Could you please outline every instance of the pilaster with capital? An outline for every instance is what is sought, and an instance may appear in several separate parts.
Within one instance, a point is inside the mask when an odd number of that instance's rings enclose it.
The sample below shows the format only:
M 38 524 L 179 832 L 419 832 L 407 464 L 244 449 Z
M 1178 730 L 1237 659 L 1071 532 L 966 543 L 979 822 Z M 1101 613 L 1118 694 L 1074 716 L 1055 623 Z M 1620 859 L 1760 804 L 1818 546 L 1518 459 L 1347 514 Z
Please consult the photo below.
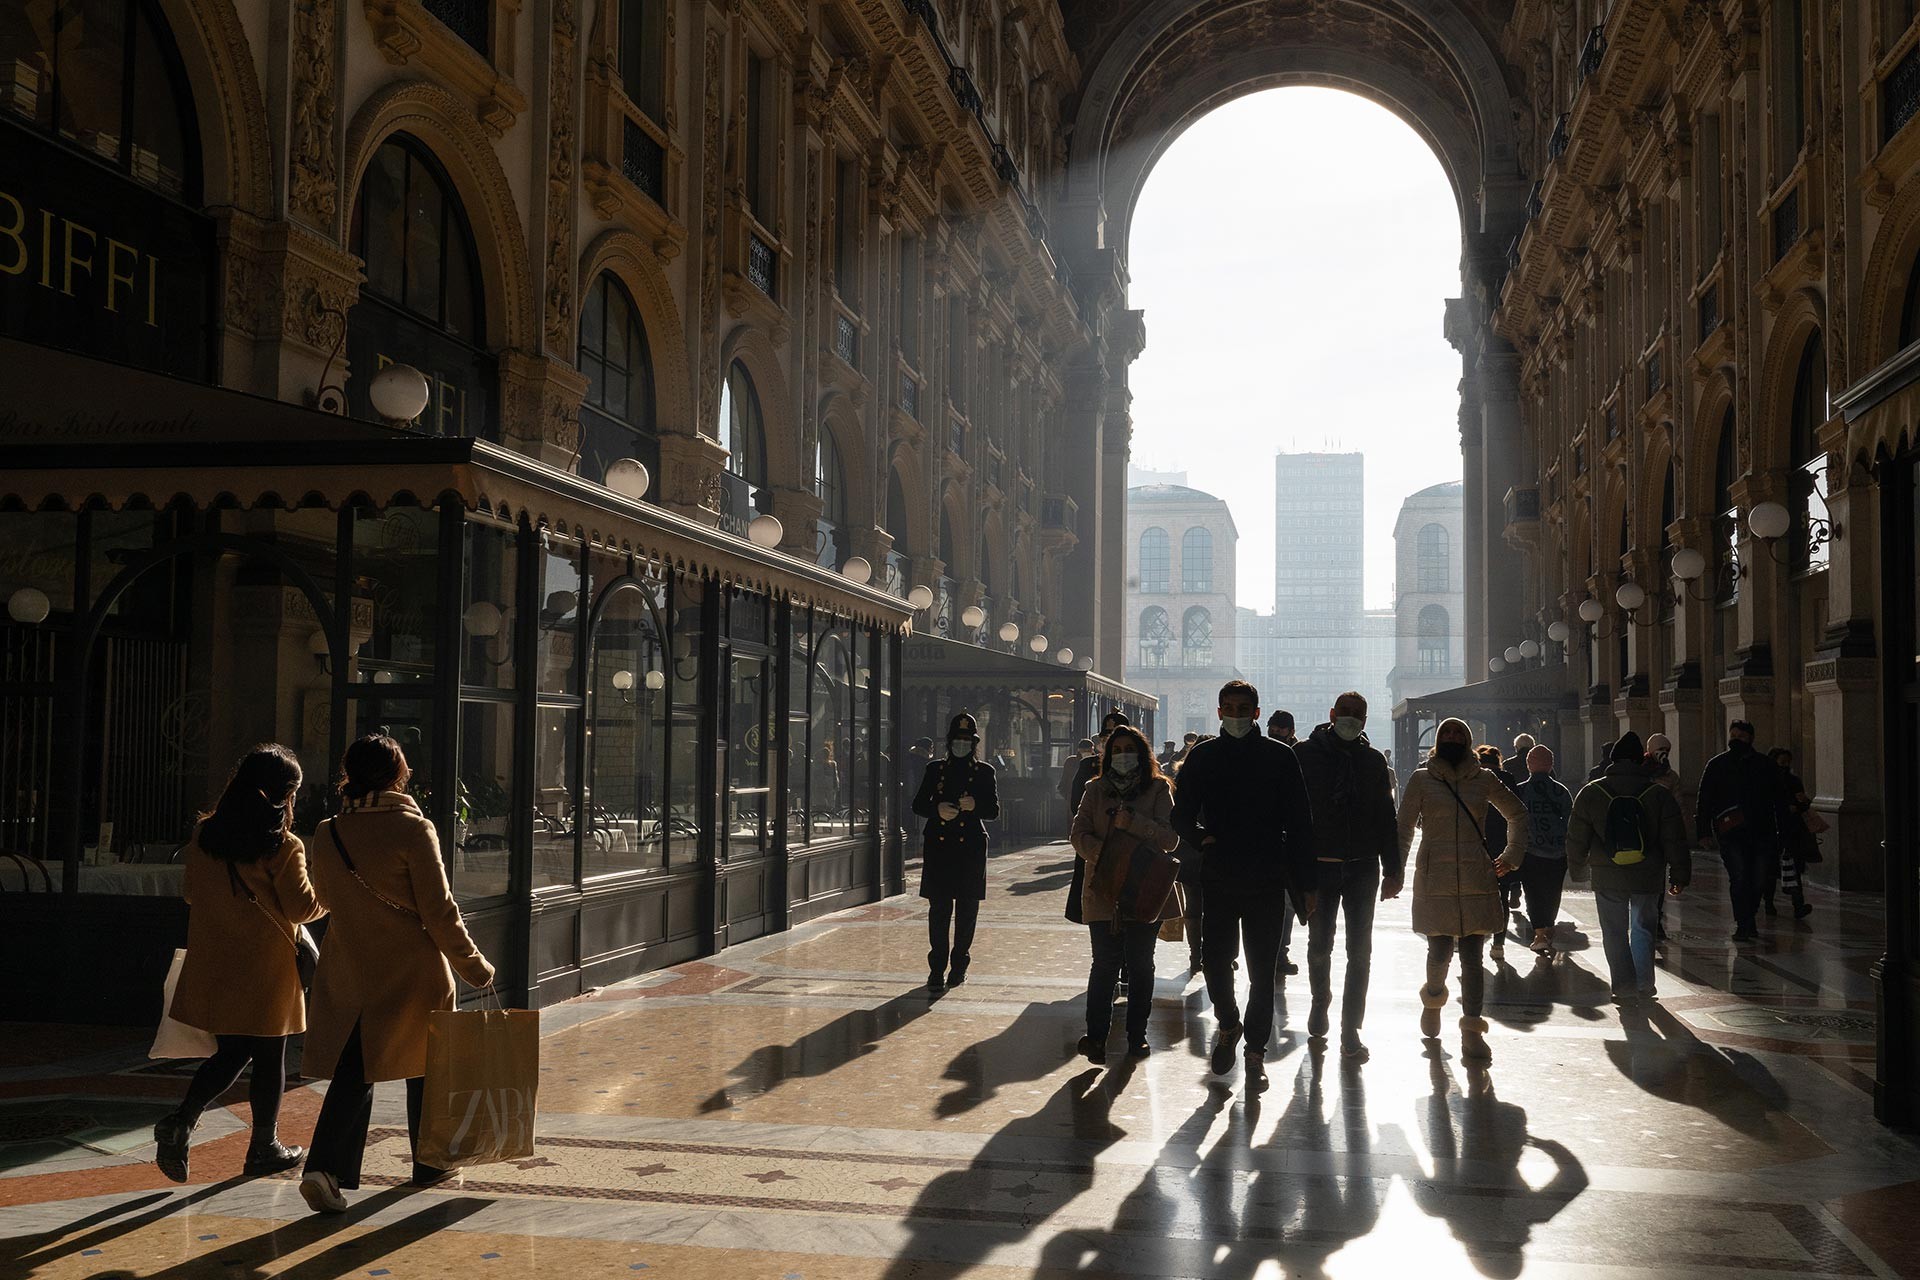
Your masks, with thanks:
M 1880 489 L 1857 474 L 1842 473 L 1826 504 L 1833 536 L 1828 546 L 1829 624 L 1801 674 L 1812 706 L 1813 770 L 1808 777 L 1815 808 L 1831 827 L 1824 839 L 1828 860 L 1811 870 L 1814 878 L 1848 889 L 1882 892 L 1884 865 L 1880 842 L 1884 834 L 1881 773 L 1883 760 L 1879 729 L 1881 668 L 1874 619 L 1880 571 L 1876 532 L 1880 527 Z
M 723 508 L 722 474 L 726 468 L 727 452 L 717 440 L 704 434 L 671 431 L 663 433 L 660 442 L 662 475 L 657 482 L 661 503 L 667 509 L 710 526 L 718 526 Z
M 810 563 L 816 562 L 822 553 L 820 521 L 824 508 L 824 501 L 809 488 L 793 486 L 775 486 L 772 492 L 773 512 L 782 523 L 780 550 Z
M 499 354 L 501 386 L 501 442 L 546 464 L 569 471 L 577 464 L 580 447 L 579 408 L 587 386 L 586 376 L 570 365 L 545 356 L 510 349 Z
M 363 272 L 358 258 L 317 234 L 289 221 L 266 222 L 231 208 L 221 214 L 216 227 L 223 276 L 221 290 L 223 362 L 226 384 L 295 403 L 312 403 L 324 376 L 329 385 L 344 386 L 348 372 L 344 355 L 346 316 L 357 300 Z

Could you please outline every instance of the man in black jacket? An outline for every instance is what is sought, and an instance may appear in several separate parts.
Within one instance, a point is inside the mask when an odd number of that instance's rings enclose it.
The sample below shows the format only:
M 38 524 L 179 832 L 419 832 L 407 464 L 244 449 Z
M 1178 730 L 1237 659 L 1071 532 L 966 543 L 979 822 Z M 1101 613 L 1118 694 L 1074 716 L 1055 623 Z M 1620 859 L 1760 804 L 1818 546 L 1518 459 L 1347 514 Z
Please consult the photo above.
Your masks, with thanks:
M 1734 943 L 1757 940 L 1757 911 L 1767 878 L 1767 866 L 1779 857 L 1778 815 L 1783 789 L 1777 768 L 1754 748 L 1754 728 L 1748 721 L 1734 721 L 1729 727 L 1729 749 L 1709 760 L 1699 782 L 1695 818 L 1697 835 L 1703 847 L 1713 848 L 1715 840 L 1727 870 L 1730 901 L 1736 925 Z
M 1274 972 L 1279 953 L 1281 920 L 1295 908 L 1290 896 L 1300 899 L 1302 919 L 1312 915 L 1313 816 L 1299 765 L 1290 747 L 1258 733 L 1258 694 L 1250 684 L 1234 679 L 1221 688 L 1218 707 L 1223 734 L 1193 747 L 1178 776 L 1172 824 L 1182 837 L 1202 852 L 1205 903 L 1203 920 L 1204 974 L 1219 1026 L 1209 1063 L 1217 1075 L 1230 1070 L 1236 1046 L 1245 1033 L 1247 1080 L 1255 1089 L 1265 1086 L 1264 1056 L 1272 1033 Z M 1250 991 L 1244 1028 L 1236 996 L 1233 965 L 1244 941 Z
M 1346 965 L 1342 1010 L 1342 1055 L 1352 1062 L 1364 1061 L 1368 1052 L 1359 1037 L 1370 974 L 1371 936 L 1376 900 L 1392 899 L 1401 892 L 1403 871 L 1397 832 L 1394 785 L 1385 757 L 1371 746 L 1363 731 L 1369 706 L 1362 694 L 1351 690 L 1338 696 L 1327 718 L 1294 750 L 1311 800 L 1315 882 L 1314 908 L 1309 924 L 1308 967 L 1312 1001 L 1307 1030 L 1315 1043 L 1323 1043 L 1329 1030 L 1331 995 L 1331 955 L 1340 914 L 1346 917 Z

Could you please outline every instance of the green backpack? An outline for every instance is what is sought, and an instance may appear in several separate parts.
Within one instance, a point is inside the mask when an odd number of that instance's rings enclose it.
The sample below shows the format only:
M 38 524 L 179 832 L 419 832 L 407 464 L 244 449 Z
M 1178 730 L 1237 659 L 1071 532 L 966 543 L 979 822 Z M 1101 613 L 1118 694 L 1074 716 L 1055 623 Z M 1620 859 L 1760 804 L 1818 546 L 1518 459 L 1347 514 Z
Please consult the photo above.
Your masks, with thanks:
M 1630 795 L 1615 794 L 1602 783 L 1596 782 L 1601 792 L 1609 798 L 1602 830 L 1604 841 L 1615 866 L 1630 866 L 1644 861 L 1647 855 L 1647 815 L 1641 798 L 1647 790 Z

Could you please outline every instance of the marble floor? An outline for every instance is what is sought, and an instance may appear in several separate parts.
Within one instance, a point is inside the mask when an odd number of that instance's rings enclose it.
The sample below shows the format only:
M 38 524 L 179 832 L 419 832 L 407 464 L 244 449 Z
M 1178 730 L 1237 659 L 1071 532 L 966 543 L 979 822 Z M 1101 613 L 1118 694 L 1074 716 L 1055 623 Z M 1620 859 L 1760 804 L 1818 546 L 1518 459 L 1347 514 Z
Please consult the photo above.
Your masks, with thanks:
M 1809 921 L 1767 920 L 1761 946 L 1734 950 L 1719 878 L 1710 866 L 1673 908 L 1658 1006 L 1624 1013 L 1608 1001 L 1590 895 L 1569 894 L 1559 961 L 1540 961 L 1516 942 L 1487 973 L 1492 1067 L 1463 1065 L 1451 1021 L 1437 1052 L 1416 1031 L 1423 953 L 1402 899 L 1380 909 L 1363 1067 L 1315 1052 L 1305 1037 L 1305 974 L 1287 980 L 1266 1091 L 1206 1070 L 1211 1009 L 1182 943 L 1162 943 L 1149 1059 L 1094 1066 L 1073 1053 L 1083 1029 L 1087 935 L 1060 916 L 1072 855 L 1053 844 L 996 856 L 968 983 L 935 999 L 924 989 L 924 910 L 910 897 L 869 905 L 545 1011 L 538 1147 L 534 1157 L 470 1170 L 462 1188 L 424 1193 L 404 1187 L 405 1123 L 397 1089 L 378 1100 L 367 1184 L 345 1217 L 309 1216 L 292 1178 L 241 1179 L 248 1107 L 237 1089 L 199 1127 L 188 1186 L 168 1184 L 151 1164 L 150 1124 L 182 1091 L 179 1067 L 146 1062 L 140 1036 L 107 1030 L 0 1025 L 0 1277 L 506 1277 L 930 1278 L 1089 1274 L 1159 1277 L 1579 1276 L 1920 1276 L 1920 1146 L 1872 1121 L 1873 962 L 1883 929 L 1877 900 L 1814 891 Z M 294 1086 L 283 1105 L 282 1137 L 304 1142 L 319 1108 L 317 1086 Z

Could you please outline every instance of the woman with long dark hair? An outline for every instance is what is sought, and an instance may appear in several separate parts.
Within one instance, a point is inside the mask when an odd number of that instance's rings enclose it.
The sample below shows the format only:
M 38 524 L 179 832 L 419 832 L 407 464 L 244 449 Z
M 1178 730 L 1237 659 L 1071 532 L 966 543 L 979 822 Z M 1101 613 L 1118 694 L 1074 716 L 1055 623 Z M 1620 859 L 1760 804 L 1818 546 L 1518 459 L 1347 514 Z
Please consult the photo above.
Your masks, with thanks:
M 412 773 L 397 741 L 375 733 L 352 742 L 343 758 L 339 790 L 343 810 L 315 832 L 314 887 L 331 916 L 327 941 L 313 984 L 313 1017 L 302 1064 L 305 1076 L 331 1080 L 316 1125 L 300 1191 L 315 1212 L 344 1212 L 342 1190 L 358 1188 L 376 1081 L 405 1080 L 409 1137 L 417 1144 L 426 1069 L 428 1016 L 455 1007 L 455 972 L 472 987 L 490 986 L 495 971 L 473 942 L 451 893 L 434 828 L 405 788 Z M 413 1183 L 422 1187 L 446 1182 L 455 1174 L 414 1162 Z
M 1112 831 L 1123 831 L 1161 851 L 1172 853 L 1181 841 L 1171 824 L 1173 794 L 1143 734 L 1127 724 L 1109 731 L 1096 775 L 1084 790 L 1069 836 L 1077 857 L 1088 866 L 1082 885 L 1081 910 L 1093 947 L 1086 1006 L 1087 1031 L 1078 1048 L 1092 1063 L 1104 1063 L 1116 983 L 1124 967 L 1127 981 L 1127 1036 L 1129 1056 L 1140 1058 L 1150 1053 L 1147 1037 L 1154 987 L 1154 951 L 1161 922 L 1182 914 L 1178 891 L 1170 895 L 1154 920 L 1123 919 L 1118 907 L 1093 874 Z
M 279 1143 L 275 1125 L 286 1081 L 285 1050 L 289 1037 L 305 1030 L 305 1010 L 296 959 L 299 926 L 323 914 L 308 876 L 302 842 L 290 832 L 293 804 L 304 774 L 296 757 L 284 746 L 266 743 L 249 751 L 235 767 L 214 809 L 202 817 L 184 854 L 183 894 L 191 907 L 186 957 L 169 1013 L 176 1021 L 214 1034 L 218 1051 L 200 1065 L 178 1109 L 155 1124 L 156 1164 L 175 1183 L 188 1180 L 190 1137 L 205 1109 L 252 1065 L 249 1095 L 253 1136 L 244 1164 L 247 1175 L 267 1175 L 297 1166 L 305 1151 Z

